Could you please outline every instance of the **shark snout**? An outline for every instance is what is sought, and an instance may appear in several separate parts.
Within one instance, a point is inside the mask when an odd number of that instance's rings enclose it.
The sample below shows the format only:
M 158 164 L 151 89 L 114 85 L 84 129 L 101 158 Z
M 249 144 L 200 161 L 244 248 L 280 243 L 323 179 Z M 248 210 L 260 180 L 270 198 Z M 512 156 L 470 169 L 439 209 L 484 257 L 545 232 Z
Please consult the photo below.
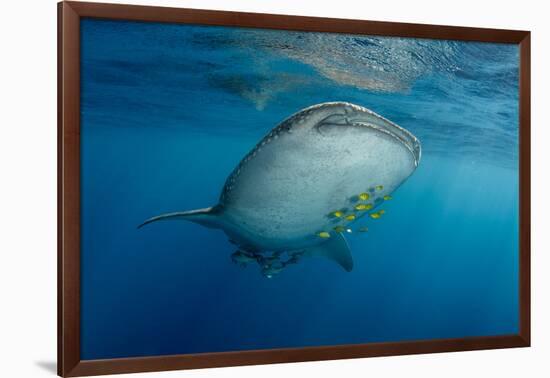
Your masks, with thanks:
M 343 110 L 335 114 L 332 120 L 339 124 L 344 124 L 370 127 L 386 133 L 399 140 L 410 151 L 414 158 L 417 167 L 421 158 L 421 145 L 418 139 L 410 132 L 389 120 L 373 112 L 368 109 L 354 104 L 344 103 L 342 106 Z
M 367 127 L 387 134 L 398 140 L 409 150 L 413 157 L 415 166 L 418 166 L 421 156 L 421 146 L 419 141 L 413 134 L 389 120 L 364 107 L 346 102 L 330 102 L 312 106 L 303 110 L 295 115 L 290 119 L 288 128 L 309 126 L 314 128 L 319 131 L 331 126 L 350 126 Z

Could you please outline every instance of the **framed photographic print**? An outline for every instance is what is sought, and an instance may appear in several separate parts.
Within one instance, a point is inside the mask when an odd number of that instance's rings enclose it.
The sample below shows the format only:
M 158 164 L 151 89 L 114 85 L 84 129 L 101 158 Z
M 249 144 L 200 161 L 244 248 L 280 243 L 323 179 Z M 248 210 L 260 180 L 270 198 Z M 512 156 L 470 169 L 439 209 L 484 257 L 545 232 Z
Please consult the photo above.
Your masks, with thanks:
M 530 33 L 518 31 L 75 2 L 59 4 L 59 160 L 59 280 L 58 369 L 61 376 L 89 375 L 530 346 Z

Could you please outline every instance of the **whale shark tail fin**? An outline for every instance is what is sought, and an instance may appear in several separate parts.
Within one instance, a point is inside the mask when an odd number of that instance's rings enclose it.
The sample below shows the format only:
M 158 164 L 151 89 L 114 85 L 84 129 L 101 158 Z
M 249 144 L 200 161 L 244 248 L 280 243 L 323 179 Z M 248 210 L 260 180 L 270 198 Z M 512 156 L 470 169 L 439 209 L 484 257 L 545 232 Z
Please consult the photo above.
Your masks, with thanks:
M 141 224 L 137 227 L 138 229 L 146 225 L 157 221 L 172 220 L 182 220 L 194 222 L 210 228 L 218 228 L 220 224 L 219 220 L 219 216 L 220 212 L 218 206 L 214 206 L 214 207 L 185 211 L 168 213 L 153 217 L 148 219 Z
M 344 237 L 339 233 L 338 233 L 325 242 L 316 246 L 307 249 L 304 254 L 310 256 L 323 256 L 337 263 L 345 270 L 349 273 L 353 268 L 353 259 L 347 243 Z

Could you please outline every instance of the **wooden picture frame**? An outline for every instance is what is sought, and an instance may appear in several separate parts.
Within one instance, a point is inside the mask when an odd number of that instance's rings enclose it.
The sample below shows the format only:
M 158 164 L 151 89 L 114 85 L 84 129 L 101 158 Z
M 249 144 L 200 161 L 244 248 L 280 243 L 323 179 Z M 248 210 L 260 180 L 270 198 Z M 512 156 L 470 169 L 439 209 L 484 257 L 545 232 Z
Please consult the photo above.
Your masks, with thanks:
M 203 10 L 77 2 L 60 2 L 58 6 L 58 375 L 63 376 L 80 376 L 260 364 L 444 352 L 499 348 L 526 347 L 530 345 L 530 31 L 520 31 L 353 20 Z M 520 53 L 519 142 L 520 221 L 519 240 L 519 316 L 520 322 L 519 333 L 499 336 L 378 343 L 245 351 L 94 360 L 82 360 L 80 355 L 80 22 L 82 18 L 92 18 L 171 23 L 184 23 L 277 29 L 284 30 L 363 34 L 371 35 L 507 43 L 518 44 Z

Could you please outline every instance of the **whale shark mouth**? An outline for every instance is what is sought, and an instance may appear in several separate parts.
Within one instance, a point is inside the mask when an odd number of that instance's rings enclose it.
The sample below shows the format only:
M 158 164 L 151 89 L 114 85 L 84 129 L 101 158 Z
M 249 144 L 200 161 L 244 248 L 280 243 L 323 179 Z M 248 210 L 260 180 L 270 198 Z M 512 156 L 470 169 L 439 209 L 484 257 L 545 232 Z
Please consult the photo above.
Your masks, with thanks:
M 421 158 L 421 146 L 419 141 L 415 136 L 405 129 L 366 108 L 354 104 L 346 103 L 342 110 L 328 116 L 316 124 L 316 129 L 320 130 L 325 126 L 341 125 L 345 126 L 368 127 L 388 135 L 402 143 L 411 153 L 414 159 L 414 163 L 417 168 Z

